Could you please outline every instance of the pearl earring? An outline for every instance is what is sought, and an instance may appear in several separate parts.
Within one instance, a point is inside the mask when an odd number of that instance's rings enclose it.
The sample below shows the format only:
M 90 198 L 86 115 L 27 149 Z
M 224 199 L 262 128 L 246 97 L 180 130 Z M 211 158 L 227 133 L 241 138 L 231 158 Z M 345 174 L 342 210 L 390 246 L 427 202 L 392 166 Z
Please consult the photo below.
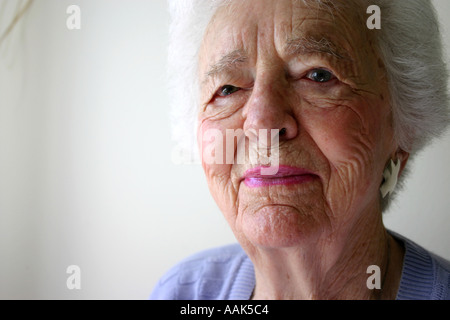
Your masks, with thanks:
M 392 158 L 389 164 L 386 168 L 383 174 L 384 181 L 380 188 L 381 194 L 384 199 L 388 194 L 391 194 L 394 190 L 396 186 L 401 166 L 401 162 L 399 158 L 395 164 Z

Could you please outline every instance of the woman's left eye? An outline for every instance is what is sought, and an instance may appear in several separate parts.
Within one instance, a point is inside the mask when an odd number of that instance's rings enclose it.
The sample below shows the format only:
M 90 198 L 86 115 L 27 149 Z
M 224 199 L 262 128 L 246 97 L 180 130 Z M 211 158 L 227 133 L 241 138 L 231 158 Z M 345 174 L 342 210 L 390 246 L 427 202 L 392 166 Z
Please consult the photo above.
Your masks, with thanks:
M 311 80 L 315 82 L 324 83 L 328 82 L 336 78 L 333 73 L 325 69 L 314 69 L 308 73 L 306 77 Z

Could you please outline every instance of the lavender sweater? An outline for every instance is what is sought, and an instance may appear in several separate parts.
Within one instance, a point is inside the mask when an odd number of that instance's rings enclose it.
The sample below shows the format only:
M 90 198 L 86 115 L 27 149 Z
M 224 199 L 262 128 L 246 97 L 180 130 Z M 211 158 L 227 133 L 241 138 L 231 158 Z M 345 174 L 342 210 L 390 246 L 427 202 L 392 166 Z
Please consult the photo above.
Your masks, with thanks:
M 160 279 L 149 298 L 153 300 L 249 300 L 255 285 L 255 278 L 253 264 L 241 247 L 237 244 L 209 250 L 197 254 L 179 263 Z M 404 263 L 400 285 L 397 296 L 397 300 L 450 300 L 450 262 L 443 259 L 433 254 L 409 240 L 391 232 L 393 236 L 404 244 L 405 250 Z

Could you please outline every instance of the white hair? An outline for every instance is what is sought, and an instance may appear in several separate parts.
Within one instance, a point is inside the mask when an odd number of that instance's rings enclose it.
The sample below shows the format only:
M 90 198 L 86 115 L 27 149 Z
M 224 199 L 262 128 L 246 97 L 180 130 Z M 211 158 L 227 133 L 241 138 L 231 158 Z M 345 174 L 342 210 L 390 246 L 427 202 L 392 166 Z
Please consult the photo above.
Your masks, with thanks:
M 197 119 L 197 112 L 199 105 L 198 56 L 203 37 L 210 20 L 218 7 L 227 0 L 169 0 L 169 9 L 171 16 L 168 55 L 168 80 L 170 96 L 171 118 L 171 127 L 172 137 L 176 144 L 176 150 L 188 156 L 184 161 L 194 161 L 198 160 L 196 137 Z
M 410 159 L 434 138 L 442 135 L 450 123 L 449 111 L 448 80 L 449 76 L 444 57 L 439 24 L 435 10 L 430 0 L 411 0 L 403 1 L 381 0 L 361 0 L 362 6 L 377 5 L 381 8 L 382 23 L 381 30 L 377 30 L 379 51 L 385 65 L 386 69 L 393 113 L 395 138 L 400 148 L 410 153 Z M 198 53 L 208 23 L 219 6 L 228 4 L 229 0 L 169 0 L 171 19 L 169 58 L 169 79 L 171 88 L 172 131 L 174 139 L 183 150 L 196 150 L 196 138 L 195 134 L 199 101 L 198 64 Z M 339 1 L 321 0 L 302 0 L 306 1 L 315 1 L 320 4 L 333 5 Z

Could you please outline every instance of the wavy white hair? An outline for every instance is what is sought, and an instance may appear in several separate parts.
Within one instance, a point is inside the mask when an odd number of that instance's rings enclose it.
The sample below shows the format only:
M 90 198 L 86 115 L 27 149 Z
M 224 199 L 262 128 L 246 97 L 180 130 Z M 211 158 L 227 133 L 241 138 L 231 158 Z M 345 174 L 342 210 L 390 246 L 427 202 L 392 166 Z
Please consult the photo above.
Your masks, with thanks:
M 449 76 L 444 57 L 439 24 L 435 10 L 430 0 L 404 0 L 400 1 L 384 0 L 360 0 L 363 9 L 371 5 L 377 5 L 381 8 L 382 22 L 381 30 L 377 30 L 379 50 L 387 70 L 394 122 L 395 137 L 400 147 L 410 153 L 410 160 L 433 139 L 443 134 L 450 122 L 449 111 L 448 80 Z M 169 0 L 171 19 L 169 55 L 169 80 L 171 95 L 172 134 L 179 148 L 190 151 L 196 150 L 196 135 L 197 109 L 199 105 L 198 54 L 205 30 L 216 9 L 220 6 L 225 5 L 231 0 Z M 320 0 L 302 0 L 329 6 L 331 10 L 335 10 L 340 1 Z

